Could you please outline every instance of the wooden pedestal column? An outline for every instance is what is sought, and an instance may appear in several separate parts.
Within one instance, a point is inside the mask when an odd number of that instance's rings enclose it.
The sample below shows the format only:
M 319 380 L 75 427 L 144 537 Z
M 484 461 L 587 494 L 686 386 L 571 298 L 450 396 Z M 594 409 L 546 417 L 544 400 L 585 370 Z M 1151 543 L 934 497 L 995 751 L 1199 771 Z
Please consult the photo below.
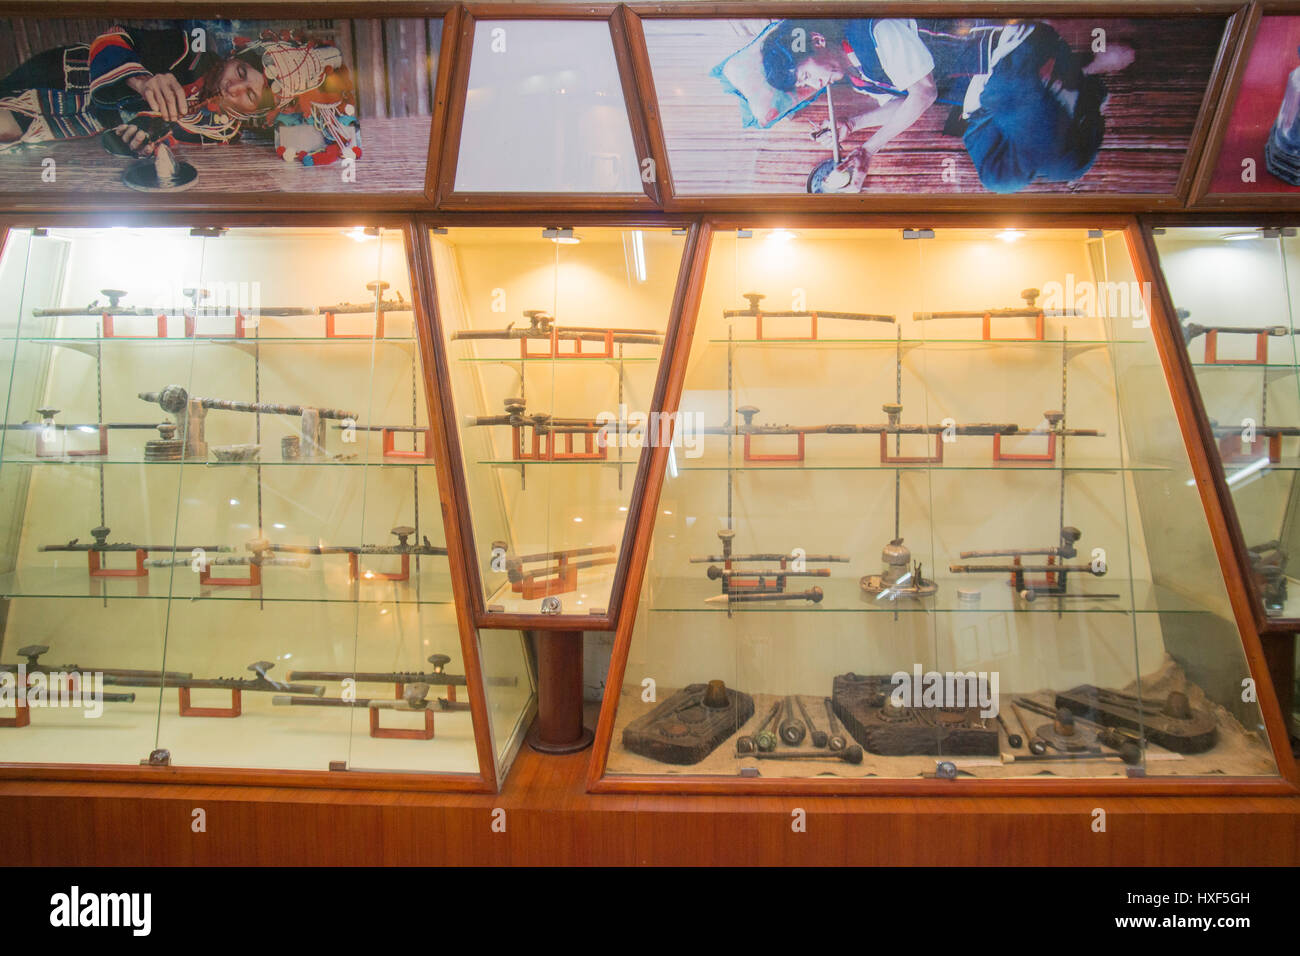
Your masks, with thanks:
M 527 738 L 528 745 L 541 753 L 562 754 L 583 750 L 593 742 L 593 732 L 583 726 L 583 632 L 578 631 L 537 632 L 536 640 L 538 677 L 538 714 Z

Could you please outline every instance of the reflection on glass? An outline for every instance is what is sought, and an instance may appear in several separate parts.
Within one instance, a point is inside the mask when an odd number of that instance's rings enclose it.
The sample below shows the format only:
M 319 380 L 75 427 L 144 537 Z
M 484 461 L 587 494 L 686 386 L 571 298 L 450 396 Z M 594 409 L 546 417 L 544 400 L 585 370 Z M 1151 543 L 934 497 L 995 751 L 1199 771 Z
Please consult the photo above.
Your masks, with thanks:
M 483 670 L 486 695 L 500 782 L 522 743 L 534 711 L 535 693 L 523 634 L 519 632 L 482 631 L 479 640 L 479 652 Z
M 1300 605 L 1289 557 L 1300 544 L 1297 533 L 1300 502 L 1296 477 L 1300 456 L 1295 445 L 1300 431 L 1300 362 L 1297 357 L 1291 287 L 1298 259 L 1295 239 L 1281 231 L 1246 227 L 1183 227 L 1163 230 L 1156 243 L 1203 403 L 1212 422 L 1216 443 L 1252 564 L 1251 571 L 1269 617 L 1300 618 Z

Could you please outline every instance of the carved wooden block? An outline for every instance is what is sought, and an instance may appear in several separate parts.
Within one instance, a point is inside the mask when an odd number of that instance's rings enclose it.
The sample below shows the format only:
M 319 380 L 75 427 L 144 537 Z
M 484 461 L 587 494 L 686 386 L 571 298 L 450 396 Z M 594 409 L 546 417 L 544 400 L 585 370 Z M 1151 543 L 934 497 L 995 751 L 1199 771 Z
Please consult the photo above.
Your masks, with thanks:
M 1208 712 L 1192 710 L 1185 692 L 1171 692 L 1166 698 L 1146 697 L 1142 699 L 1091 685 L 1081 685 L 1056 695 L 1056 706 L 1067 708 L 1080 717 L 1104 726 L 1133 730 L 1144 734 L 1147 740 L 1176 753 L 1199 753 L 1211 749 L 1217 741 L 1216 719 Z
M 669 764 L 688 765 L 699 763 L 754 715 L 754 706 L 752 696 L 724 687 L 721 681 L 689 685 L 664 701 L 652 711 L 633 721 L 623 732 L 623 747 L 629 751 Z
M 920 755 L 996 755 L 998 751 L 998 730 L 995 720 L 981 718 L 978 707 L 896 707 L 889 702 L 893 687 L 887 675 L 866 676 L 849 673 L 836 676 L 833 681 L 832 706 L 836 715 L 856 741 L 868 752 L 889 756 Z

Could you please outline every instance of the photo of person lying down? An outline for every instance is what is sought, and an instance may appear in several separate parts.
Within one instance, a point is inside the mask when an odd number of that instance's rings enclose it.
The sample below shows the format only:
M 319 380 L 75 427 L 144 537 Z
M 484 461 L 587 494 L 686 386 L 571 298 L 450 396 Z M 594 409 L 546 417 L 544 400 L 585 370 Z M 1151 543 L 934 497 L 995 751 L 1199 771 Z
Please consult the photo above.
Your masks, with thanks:
M 1222 21 L 1182 20 L 1162 23 L 1116 20 L 1019 21 L 883 19 L 865 18 L 762 21 L 647 21 L 646 34 L 675 182 L 683 193 L 774 192 L 958 192 L 1087 191 L 1160 192 L 1174 189 L 1196 118 L 1203 93 L 1222 37 Z M 1151 130 L 1153 98 L 1168 98 L 1158 130 Z M 1167 67 L 1171 47 L 1185 68 L 1172 77 Z M 715 122 L 709 129 L 700 122 L 706 110 Z M 1159 54 L 1151 48 L 1157 33 L 1162 38 Z M 705 63 L 691 63 L 694 50 Z

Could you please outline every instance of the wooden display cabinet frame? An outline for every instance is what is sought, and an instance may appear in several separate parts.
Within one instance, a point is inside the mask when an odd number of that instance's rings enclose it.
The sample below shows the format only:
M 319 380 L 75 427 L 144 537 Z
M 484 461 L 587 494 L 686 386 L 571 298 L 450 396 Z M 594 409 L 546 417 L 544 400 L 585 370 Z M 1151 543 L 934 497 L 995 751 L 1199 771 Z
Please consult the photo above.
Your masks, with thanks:
M 470 4 L 356 0 L 286 3 L 184 0 L 166 7 L 128 0 L 111 8 L 122 19 L 222 17 L 252 19 L 443 18 L 424 183 L 402 193 L 188 193 L 117 196 L 67 194 L 52 200 L 36 190 L 0 193 L 0 251 L 10 227 L 111 225 L 354 226 L 358 221 L 404 230 L 437 481 L 479 764 L 478 774 L 439 774 L 0 764 L 0 803 L 59 832 L 81 832 L 92 799 L 106 835 L 127 819 L 149 834 L 124 851 L 143 864 L 216 853 L 222 861 L 253 850 L 195 850 L 161 834 L 160 809 L 186 833 L 196 785 L 231 787 L 226 803 L 258 810 L 286 841 L 299 837 L 324 860 L 374 861 L 354 841 L 324 849 L 311 842 L 327 826 L 359 827 L 385 803 L 386 858 L 408 861 L 586 862 L 610 849 L 591 837 L 573 842 L 562 822 L 578 822 L 624 850 L 634 842 L 620 821 L 639 821 L 635 841 L 684 861 L 699 861 L 681 826 L 713 827 L 732 835 L 727 847 L 747 847 L 760 811 L 788 830 L 788 794 L 801 794 L 809 811 L 839 814 L 831 832 L 853 836 L 852 821 L 902 834 L 895 849 L 869 840 L 873 862 L 954 862 L 932 841 L 918 850 L 906 834 L 944 821 L 954 842 L 992 828 L 1021 835 L 1039 850 L 1000 855 L 1005 862 L 1053 862 L 1049 847 L 1082 830 L 1081 818 L 1103 794 L 1126 812 L 1118 820 L 1158 816 L 1159 835 L 1141 831 L 1117 851 L 1092 838 L 1077 838 L 1070 848 L 1092 863 L 1150 861 L 1141 839 L 1159 844 L 1158 859 L 1207 862 L 1202 853 L 1170 851 L 1187 843 L 1180 819 L 1190 815 L 1241 837 L 1226 856 L 1242 862 L 1297 854 L 1261 833 L 1293 835 L 1299 782 L 1269 671 L 1288 686 L 1294 671 L 1261 644 L 1259 614 L 1230 501 L 1155 257 L 1148 229 L 1128 213 L 1170 211 L 1197 200 L 1218 147 L 1261 12 L 1300 12 L 1300 3 L 1243 3 L 1238 0 L 1149 0 L 1139 7 L 1114 0 L 999 2 L 792 2 Z M 592 758 L 543 758 L 523 752 L 507 795 L 495 751 L 478 653 L 481 628 L 510 627 L 572 636 L 580 630 L 613 629 L 617 635 L 608 686 L 622 683 L 666 466 L 666 448 L 651 448 L 639 463 L 607 619 L 486 614 L 479 579 L 437 305 L 428 230 L 433 226 L 536 225 L 681 226 L 689 229 L 651 411 L 677 412 L 714 231 L 738 226 L 747 226 L 1122 228 L 1140 276 L 1156 288 L 1153 332 L 1206 514 L 1281 777 L 1275 778 L 963 781 L 606 777 L 618 694 L 607 690 Z M 677 196 L 642 26 L 647 19 L 785 16 L 1222 17 L 1226 27 L 1175 190 L 1167 194 L 930 194 Z M 465 106 L 472 31 L 476 19 L 607 20 L 638 157 L 654 159 L 658 179 L 639 194 L 455 193 L 455 166 Z M 0 17 L 104 18 L 104 5 L 78 0 L 60 5 L 0 1 Z M 527 832 L 550 832 L 520 855 L 481 822 L 496 805 L 523 815 Z M 865 859 L 816 835 L 799 848 L 807 862 Z M 1236 209 L 1300 207 L 1300 194 L 1261 198 L 1235 194 L 1216 201 Z M 56 840 L 30 836 L 13 858 L 54 863 Z M 746 809 L 681 793 L 760 794 Z M 1265 638 L 1293 651 L 1293 637 L 1270 629 Z M 410 834 L 427 832 L 445 841 L 429 850 Z M 841 795 L 881 797 L 868 801 L 829 799 Z M 408 791 L 371 798 L 368 791 Z
M 505 776 L 497 759 L 478 649 L 480 636 L 467 609 L 471 606 L 468 578 L 459 562 L 448 560 L 479 771 L 475 773 L 380 772 L 343 770 L 318 771 L 105 765 L 17 764 L 0 762 L 0 781 L 19 780 L 174 783 L 249 786 L 280 786 L 364 790 L 408 790 L 496 792 Z M 439 393 L 428 370 L 436 366 L 436 331 L 421 287 L 430 270 L 427 234 L 412 217 L 389 214 L 351 213 L 300 214 L 232 212 L 218 215 L 171 212 L 142 212 L 128 216 L 108 213 L 25 213 L 0 215 L 0 256 L 6 247 L 9 233 L 18 228 L 86 228 L 128 225 L 140 227 L 355 227 L 358 223 L 401 231 L 411 289 L 413 324 L 424 381 L 429 427 L 424 441 L 431 443 L 448 556 L 463 552 L 462 531 L 450 489 L 458 487 L 447 446 Z M 536 708 L 536 697 L 522 716 L 525 726 Z
M 1274 192 L 1256 191 L 1237 193 L 1217 193 L 1211 191 L 1211 184 L 1226 133 L 1241 90 L 1245 71 L 1264 16 L 1300 16 L 1300 0 L 1254 0 L 1241 12 L 1240 37 L 1226 70 L 1226 80 L 1221 94 L 1214 105 L 1207 136 L 1198 157 L 1187 205 L 1192 209 L 1257 210 L 1263 213 L 1291 205 L 1300 205 L 1300 192 Z
M 878 216 L 758 214 L 740 219 L 715 217 L 704 222 L 705 236 L 745 228 L 975 228 L 1081 228 L 1123 232 L 1138 281 L 1153 283 L 1152 333 L 1208 523 L 1248 667 L 1258 688 L 1258 700 L 1278 769 L 1278 777 L 1059 779 L 1047 783 L 1033 778 L 990 780 L 798 778 L 742 778 L 737 776 L 661 774 L 610 775 L 606 771 L 614 729 L 667 462 L 667 449 L 652 448 L 654 461 L 633 545 L 632 565 L 619 621 L 587 781 L 588 791 L 598 793 L 936 795 L 982 797 L 997 795 L 1207 795 L 1250 794 L 1285 796 L 1300 795 L 1300 782 L 1278 696 L 1269 677 L 1272 671 L 1261 642 L 1254 613 L 1254 598 L 1233 540 L 1222 470 L 1213 456 L 1209 424 L 1191 378 L 1191 372 L 1146 233 L 1135 217 L 1116 214 L 1016 215 L 938 213 L 929 215 L 882 215 Z M 662 412 L 675 413 L 678 409 L 702 294 L 708 253 L 707 244 L 698 250 Z
M 653 132 L 634 77 L 626 11 L 618 4 L 565 4 L 487 3 L 461 8 L 454 22 L 456 46 L 448 90 L 450 104 L 447 112 L 446 131 L 436 163 L 431 157 L 425 191 L 433 205 L 442 210 L 562 210 L 570 212 L 608 209 L 651 210 L 663 207 L 658 181 L 643 182 L 639 193 L 562 192 L 504 192 L 456 191 L 455 183 L 464 121 L 475 29 L 478 21 L 509 21 L 546 20 L 607 22 L 638 166 L 650 156 Z
M 348 210 L 548 210 L 568 219 L 572 213 L 596 210 L 653 211 L 701 215 L 766 210 L 838 212 L 923 211 L 927 213 L 976 209 L 1011 212 L 1095 210 L 1099 212 L 1153 211 L 1184 206 L 1207 162 L 1206 140 L 1223 134 L 1216 106 L 1225 87 L 1236 90 L 1245 61 L 1246 34 L 1258 24 L 1259 4 L 1228 0 L 1149 0 L 1139 6 L 1111 0 L 1071 4 L 1053 0 L 1026 3 L 890 0 L 880 3 L 791 2 L 647 3 L 416 3 L 399 0 L 266 3 L 231 0 L 218 14 L 225 18 L 288 20 L 333 17 L 352 20 L 443 19 L 443 28 L 431 107 L 430 138 L 422 188 L 390 193 L 203 192 L 115 195 L 71 193 L 47 200 L 38 188 L 0 193 L 0 203 L 13 210 L 86 211 L 160 209 L 219 212 L 238 208 Z M 1138 19 L 1222 17 L 1223 35 L 1174 189 L 1167 193 L 1041 193 L 1001 195 L 986 192 L 820 196 L 792 193 L 709 194 L 679 195 L 675 187 L 643 27 L 646 19 L 703 19 L 769 17 L 918 16 L 946 17 L 1109 17 Z M 637 161 L 653 160 L 656 176 L 638 193 L 457 192 L 454 185 L 468 85 L 473 33 L 477 20 L 540 20 L 604 21 L 608 24 Z M 78 0 L 51 8 L 31 1 L 0 0 L 0 16 L 55 18 L 103 17 L 103 6 Z M 153 4 L 129 1 L 113 6 L 119 19 L 212 17 L 213 6 L 199 0 L 182 0 L 162 11 Z

